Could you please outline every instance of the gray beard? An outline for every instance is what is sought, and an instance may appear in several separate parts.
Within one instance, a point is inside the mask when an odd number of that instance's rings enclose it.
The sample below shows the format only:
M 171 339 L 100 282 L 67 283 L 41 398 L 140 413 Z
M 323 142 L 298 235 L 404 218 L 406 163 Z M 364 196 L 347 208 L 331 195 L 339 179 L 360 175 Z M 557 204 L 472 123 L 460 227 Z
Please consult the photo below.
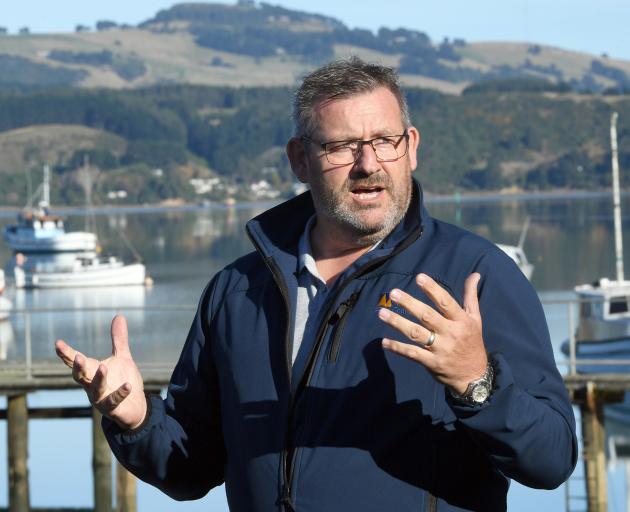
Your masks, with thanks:
M 369 224 L 363 221 L 359 215 L 360 211 L 349 208 L 347 204 L 337 200 L 337 194 L 331 193 L 322 193 L 318 190 L 316 191 L 317 199 L 314 194 L 314 201 L 316 202 L 318 215 L 323 215 L 333 224 L 339 227 L 352 238 L 354 243 L 360 246 L 373 245 L 387 236 L 403 218 L 409 206 L 411 197 L 411 183 L 409 183 L 405 197 L 393 197 L 394 201 L 391 208 L 385 212 L 385 216 L 379 224 Z M 360 184 L 366 186 L 381 184 L 389 195 L 393 193 L 391 180 L 385 175 L 376 179 L 365 178 L 360 180 L 348 180 L 344 188 L 338 196 L 342 196 L 348 193 L 351 187 Z M 372 208 L 368 206 L 364 210 Z

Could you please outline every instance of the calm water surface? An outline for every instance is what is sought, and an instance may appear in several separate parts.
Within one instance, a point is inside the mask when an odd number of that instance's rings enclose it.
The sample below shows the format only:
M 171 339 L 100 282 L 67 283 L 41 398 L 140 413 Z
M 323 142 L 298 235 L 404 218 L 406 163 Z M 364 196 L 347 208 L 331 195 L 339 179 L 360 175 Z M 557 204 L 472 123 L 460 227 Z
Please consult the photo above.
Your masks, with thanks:
M 34 361 L 55 360 L 52 342 L 57 338 L 66 339 L 87 353 L 102 356 L 110 350 L 109 323 L 113 314 L 122 313 L 128 317 L 133 352 L 140 365 L 158 362 L 173 366 L 180 351 L 199 297 L 205 285 L 215 272 L 239 255 L 252 250 L 243 228 L 244 223 L 270 205 L 252 205 L 230 209 L 220 208 L 101 214 L 96 216 L 96 230 L 105 252 L 130 260 L 136 252 L 141 255 L 155 284 L 152 288 L 132 287 L 93 289 L 16 291 L 9 289 L 8 293 L 18 311 L 31 310 L 30 314 L 16 313 L 12 320 L 0 326 L 0 356 L 8 361 L 23 361 L 25 357 L 25 333 L 29 329 Z M 609 198 L 468 202 L 430 202 L 429 209 L 432 215 L 475 232 L 498 243 L 517 244 L 526 218 L 531 220 L 524 246 L 529 259 L 535 266 L 532 282 L 543 300 L 556 354 L 560 360 L 559 345 L 567 336 L 567 306 L 554 301 L 572 298 L 571 288 L 578 283 L 590 282 L 601 276 L 614 277 L 612 206 Z M 30 449 L 31 501 L 33 506 L 90 506 L 92 502 L 90 460 L 91 454 L 89 424 L 86 420 L 30 421 Z M 174 502 L 148 486 L 139 484 L 139 510 L 227 510 L 223 490 L 216 490 L 198 502 L 183 504 Z M 533 491 L 514 483 L 510 493 L 510 510 L 564 510 L 564 489 L 553 491 Z M 610 469 L 610 510 L 625 510 L 625 473 L 622 464 Z M 31 405 L 86 403 L 80 392 L 47 392 L 29 396 Z M 7 506 L 6 457 L 0 456 L 0 506 Z M 624 237 L 630 245 L 630 199 L 623 197 Z M 10 272 L 12 254 L 6 245 L 0 241 L 0 264 Z M 85 220 L 82 216 L 69 216 L 66 220 L 67 230 L 83 229 Z M 5 446 L 6 424 L 0 422 L 0 446 Z M 572 494 L 583 494 L 578 481 L 572 484 Z M 0 227 L 13 221 L 11 217 L 0 217 Z M 630 267 L 629 250 L 626 254 L 626 267 Z M 66 312 L 49 310 L 68 307 Z M 576 508 L 586 508 L 576 500 Z

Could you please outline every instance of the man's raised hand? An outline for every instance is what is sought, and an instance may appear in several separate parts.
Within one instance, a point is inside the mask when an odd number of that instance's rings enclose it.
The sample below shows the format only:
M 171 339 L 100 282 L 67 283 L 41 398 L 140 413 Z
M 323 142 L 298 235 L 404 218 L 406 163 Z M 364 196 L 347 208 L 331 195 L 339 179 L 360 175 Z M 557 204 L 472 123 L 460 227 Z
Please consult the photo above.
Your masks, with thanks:
M 84 388 L 90 402 L 104 415 L 112 419 L 122 428 L 126 430 L 135 428 L 143 422 L 147 411 L 146 399 L 144 393 L 142 377 L 131 355 L 128 342 L 128 334 L 126 321 L 123 316 L 115 316 L 111 325 L 112 355 L 101 361 L 87 357 L 75 350 L 62 340 L 58 340 L 55 344 L 56 353 L 65 364 L 72 369 L 73 379 Z
M 427 275 L 419 274 L 415 280 L 418 285 L 432 301 L 437 310 L 401 290 L 392 290 L 390 295 L 393 300 L 415 318 L 415 322 L 384 308 L 379 309 L 379 318 L 397 330 L 409 340 L 411 344 L 389 339 L 382 339 L 384 348 L 402 355 L 423 365 L 441 382 L 460 395 L 466 391 L 469 382 L 479 378 L 484 374 L 488 360 L 482 334 L 482 320 L 478 301 L 477 288 L 480 278 L 479 273 L 472 273 L 466 280 L 464 287 L 463 307 L 442 287 Z

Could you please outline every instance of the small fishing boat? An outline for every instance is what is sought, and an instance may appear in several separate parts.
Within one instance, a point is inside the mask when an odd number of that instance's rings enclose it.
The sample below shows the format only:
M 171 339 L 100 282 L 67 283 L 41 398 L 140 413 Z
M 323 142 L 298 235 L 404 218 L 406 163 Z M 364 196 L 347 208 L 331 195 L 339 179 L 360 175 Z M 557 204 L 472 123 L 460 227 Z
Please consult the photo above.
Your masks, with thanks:
M 37 193 L 41 198 L 37 207 L 27 207 L 18 215 L 17 223 L 8 225 L 4 229 L 3 235 L 6 242 L 13 251 L 25 253 L 48 253 L 78 251 L 94 251 L 97 246 L 97 236 L 93 233 L 84 231 L 66 232 L 62 217 L 50 214 L 50 170 L 49 166 L 44 166 L 44 179 L 40 189 Z
M 141 263 L 126 264 L 114 256 L 106 257 L 94 256 L 87 257 L 77 257 L 73 260 L 72 265 L 44 271 L 39 271 L 35 268 L 30 269 L 18 264 L 14 267 L 15 288 L 58 288 L 112 286 L 143 285 L 150 284 L 150 278 L 146 278 L 146 267 Z
M 12 306 L 12 302 L 7 297 L 3 296 L 6 284 L 4 271 L 0 268 L 0 322 L 8 319 L 11 313 Z
M 530 222 L 530 218 L 528 216 L 521 232 L 518 245 L 499 244 L 495 244 L 512 259 L 523 273 L 529 281 L 530 280 L 535 266 L 528 261 L 523 247 Z

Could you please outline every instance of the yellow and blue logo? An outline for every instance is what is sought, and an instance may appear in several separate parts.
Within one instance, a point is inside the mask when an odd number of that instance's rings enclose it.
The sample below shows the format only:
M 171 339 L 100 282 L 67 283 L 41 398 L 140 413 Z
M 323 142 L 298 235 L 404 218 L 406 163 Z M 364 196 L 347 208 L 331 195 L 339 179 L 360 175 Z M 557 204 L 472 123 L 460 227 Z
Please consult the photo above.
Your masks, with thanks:
M 389 292 L 386 292 L 381 295 L 377 305 L 377 310 L 381 308 L 385 308 L 390 310 L 398 314 L 403 315 L 407 314 L 406 310 L 401 306 L 392 301 Z

